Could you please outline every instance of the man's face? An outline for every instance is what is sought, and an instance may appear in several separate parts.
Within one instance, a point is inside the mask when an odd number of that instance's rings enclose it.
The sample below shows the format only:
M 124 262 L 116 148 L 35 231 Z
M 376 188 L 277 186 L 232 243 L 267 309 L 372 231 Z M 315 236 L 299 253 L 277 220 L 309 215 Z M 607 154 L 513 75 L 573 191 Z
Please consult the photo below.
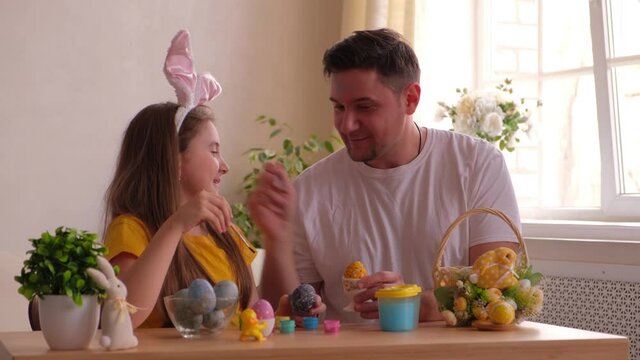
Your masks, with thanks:
M 385 163 L 385 157 L 392 156 L 401 140 L 402 128 L 406 112 L 406 108 L 401 100 L 402 95 L 397 95 L 380 81 L 376 72 L 372 70 L 355 69 L 331 74 L 331 94 L 330 99 L 334 106 L 334 125 L 343 140 L 352 160 L 361 162 L 365 162 L 374 167 L 379 163 Z

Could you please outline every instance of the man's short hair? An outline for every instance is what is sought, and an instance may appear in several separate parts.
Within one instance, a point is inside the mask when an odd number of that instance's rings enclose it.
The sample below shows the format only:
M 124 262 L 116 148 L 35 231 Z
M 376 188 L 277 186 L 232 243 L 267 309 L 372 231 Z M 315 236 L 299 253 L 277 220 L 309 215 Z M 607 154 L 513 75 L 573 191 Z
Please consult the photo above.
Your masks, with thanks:
M 409 84 L 419 82 L 420 74 L 420 69 L 417 57 L 411 47 L 399 33 L 391 29 L 384 28 L 375 30 L 356 31 L 348 37 L 334 45 L 326 51 L 323 58 L 324 74 L 328 77 L 335 73 L 353 69 L 375 70 L 380 78 L 381 82 L 398 94 Z

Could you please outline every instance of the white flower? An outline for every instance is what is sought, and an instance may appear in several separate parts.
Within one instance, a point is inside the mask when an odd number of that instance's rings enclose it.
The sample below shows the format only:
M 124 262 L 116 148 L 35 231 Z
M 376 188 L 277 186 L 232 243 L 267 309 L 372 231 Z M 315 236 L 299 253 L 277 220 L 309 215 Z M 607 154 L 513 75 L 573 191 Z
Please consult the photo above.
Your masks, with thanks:
M 472 273 L 469 277 L 469 281 L 474 284 L 476 284 L 478 280 L 478 274 L 474 273 Z
M 502 132 L 503 124 L 502 122 L 503 116 L 502 116 L 496 112 L 492 112 L 487 114 L 482 122 L 481 126 L 481 130 L 490 136 L 493 137 L 500 135 Z
M 457 324 L 457 320 L 453 312 L 449 310 L 445 310 L 441 312 L 441 313 L 447 325 L 451 326 L 455 326 Z
M 499 108 L 494 98 L 490 97 L 478 97 L 475 102 L 474 112 L 478 118 L 482 118 L 490 113 L 498 112 Z
M 444 117 L 449 117 L 453 123 L 453 131 L 484 139 L 494 143 L 502 149 L 513 151 L 517 142 L 516 134 L 520 131 L 526 132 L 530 138 L 535 137 L 535 130 L 530 134 L 532 127 L 530 119 L 531 113 L 521 107 L 522 102 L 513 100 L 511 80 L 507 79 L 495 88 L 499 91 L 479 92 L 468 93 L 466 89 L 457 91 L 461 96 L 455 106 L 450 106 L 443 102 L 437 103 L 441 106 L 436 115 L 437 122 Z M 542 105 L 538 101 L 537 106 Z
M 475 135 L 477 130 L 476 127 L 476 122 L 475 117 L 471 116 L 463 116 L 457 115 L 454 120 L 453 126 L 455 131 L 464 134 L 471 135 Z
M 474 97 L 468 94 L 466 94 L 461 97 L 456 107 L 456 111 L 459 116 L 469 117 L 474 113 L 475 103 Z

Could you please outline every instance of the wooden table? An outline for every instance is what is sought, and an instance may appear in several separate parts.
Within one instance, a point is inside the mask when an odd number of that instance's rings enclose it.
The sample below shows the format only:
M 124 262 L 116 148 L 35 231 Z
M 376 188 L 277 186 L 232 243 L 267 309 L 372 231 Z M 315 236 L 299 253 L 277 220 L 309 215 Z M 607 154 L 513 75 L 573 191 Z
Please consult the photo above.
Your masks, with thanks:
M 139 341 L 139 347 L 130 350 L 110 352 L 103 350 L 98 344 L 96 337 L 88 350 L 76 351 L 49 351 L 41 332 L 0 333 L 0 359 L 151 359 L 155 360 L 174 359 L 188 360 L 199 359 L 334 359 L 349 360 L 364 359 L 368 360 L 381 359 L 472 359 L 476 360 L 504 358 L 531 359 L 599 359 L 629 359 L 629 343 L 626 337 L 586 331 L 525 321 L 517 330 L 497 332 L 479 331 L 472 328 L 448 328 L 440 323 L 421 324 L 417 330 L 411 332 L 393 333 L 379 331 L 377 323 L 344 325 L 338 334 L 325 334 L 322 330 L 310 331 L 299 329 L 293 334 L 273 334 L 264 342 L 240 342 L 238 330 L 227 330 L 215 337 L 183 340 L 174 329 L 143 329 L 135 331 Z

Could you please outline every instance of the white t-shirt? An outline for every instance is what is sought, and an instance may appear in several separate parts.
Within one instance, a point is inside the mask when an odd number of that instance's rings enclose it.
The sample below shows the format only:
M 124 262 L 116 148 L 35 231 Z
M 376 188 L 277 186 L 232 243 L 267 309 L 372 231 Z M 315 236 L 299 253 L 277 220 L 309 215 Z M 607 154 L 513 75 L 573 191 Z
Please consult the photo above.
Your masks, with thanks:
M 341 277 L 346 266 L 353 261 L 361 260 L 369 272 L 392 271 L 402 274 L 405 283 L 418 283 L 424 290 L 432 288 L 432 268 L 438 246 L 447 228 L 459 215 L 472 208 L 489 207 L 503 210 L 519 227 L 520 221 L 518 208 L 509 174 L 501 152 L 488 142 L 448 131 L 428 129 L 427 142 L 419 155 L 409 163 L 392 169 L 376 169 L 350 159 L 345 148 L 316 163 L 298 176 L 294 184 L 297 192 L 297 217 L 295 221 L 294 247 L 296 267 L 302 283 L 324 282 L 322 297 L 327 306 L 327 317 L 349 322 L 360 321 L 359 314 L 341 310 L 349 302 L 342 289 Z M 518 241 L 511 229 L 499 219 L 491 215 L 475 215 L 458 226 L 449 239 L 443 260 L 445 266 L 467 265 L 469 246 L 494 241 Z

